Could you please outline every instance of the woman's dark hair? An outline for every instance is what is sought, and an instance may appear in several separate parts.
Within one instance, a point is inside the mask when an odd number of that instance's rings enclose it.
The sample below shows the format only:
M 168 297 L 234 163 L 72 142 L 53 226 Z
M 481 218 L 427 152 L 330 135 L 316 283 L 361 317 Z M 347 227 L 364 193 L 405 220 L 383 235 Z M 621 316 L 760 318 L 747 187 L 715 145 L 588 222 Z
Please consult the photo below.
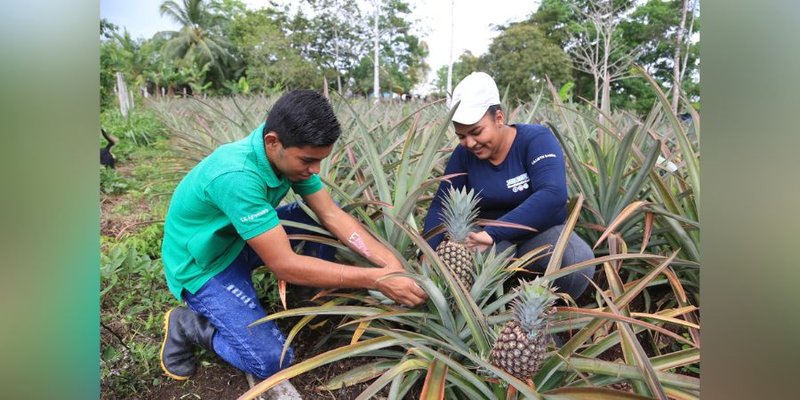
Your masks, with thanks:
M 497 111 L 500 110 L 502 111 L 502 107 L 498 104 L 496 105 L 492 105 L 487 109 L 487 113 L 491 115 L 492 118 L 495 118 L 496 116 Z
M 341 128 L 330 104 L 321 94 L 312 90 L 295 90 L 285 94 L 279 98 L 267 115 L 265 126 L 262 134 L 265 135 L 269 132 L 275 132 L 284 148 L 310 146 L 319 147 L 330 146 L 337 140 L 341 132 Z

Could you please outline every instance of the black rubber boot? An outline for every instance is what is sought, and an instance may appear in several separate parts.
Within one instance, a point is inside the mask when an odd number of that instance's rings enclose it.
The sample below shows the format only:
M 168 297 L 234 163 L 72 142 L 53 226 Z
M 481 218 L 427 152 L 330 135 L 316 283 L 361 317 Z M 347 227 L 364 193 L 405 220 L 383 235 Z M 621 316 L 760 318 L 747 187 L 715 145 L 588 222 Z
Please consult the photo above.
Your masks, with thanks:
M 166 375 L 176 380 L 186 380 L 196 371 L 196 362 L 194 352 L 196 346 L 200 346 L 213 351 L 212 338 L 216 329 L 206 318 L 183 306 L 171 308 L 164 316 L 164 336 L 160 353 L 160 364 Z

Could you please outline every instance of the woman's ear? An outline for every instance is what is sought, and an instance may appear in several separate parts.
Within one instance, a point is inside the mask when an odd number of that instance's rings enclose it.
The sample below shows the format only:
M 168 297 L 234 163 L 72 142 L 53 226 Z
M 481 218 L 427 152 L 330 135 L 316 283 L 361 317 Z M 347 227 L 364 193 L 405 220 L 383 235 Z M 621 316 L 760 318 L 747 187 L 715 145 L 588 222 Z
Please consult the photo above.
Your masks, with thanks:
M 502 127 L 505 123 L 505 117 L 504 113 L 502 109 L 497 109 L 495 115 L 495 122 L 498 126 Z

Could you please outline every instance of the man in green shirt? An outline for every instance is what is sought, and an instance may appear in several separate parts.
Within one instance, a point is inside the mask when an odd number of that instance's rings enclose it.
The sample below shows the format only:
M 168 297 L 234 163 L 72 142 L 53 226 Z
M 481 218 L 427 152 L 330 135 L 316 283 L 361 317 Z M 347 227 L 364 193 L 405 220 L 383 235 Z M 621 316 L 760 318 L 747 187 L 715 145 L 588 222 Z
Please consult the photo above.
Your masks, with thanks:
M 263 379 L 291 363 L 293 354 L 290 350 L 282 365 L 279 360 L 285 338 L 273 321 L 248 327 L 250 323 L 266 316 L 253 287 L 251 271 L 264 264 L 277 278 L 293 284 L 322 288 L 374 288 L 401 304 L 414 307 L 424 302 L 427 294 L 411 279 L 396 274 L 405 272 L 399 260 L 352 217 L 340 209 L 324 189 L 318 175 L 321 161 L 330 154 L 333 145 L 340 135 L 340 126 L 329 103 L 315 91 L 300 90 L 287 93 L 275 103 L 265 122 L 244 139 L 221 146 L 194 167 L 176 187 L 167 213 L 162 246 L 162 256 L 168 287 L 176 298 L 186 301 L 188 307 L 175 307 L 165 314 L 165 335 L 160 354 L 162 368 L 169 377 L 180 380 L 188 379 L 195 371 L 194 346 L 199 345 L 213 351 L 235 367 Z M 279 219 L 288 219 L 310 224 L 314 223 L 296 204 L 277 207 L 290 188 L 299 195 L 327 229 L 349 247 L 382 268 L 367 268 L 333 263 L 331 247 L 308 245 L 303 254 L 296 254 Z

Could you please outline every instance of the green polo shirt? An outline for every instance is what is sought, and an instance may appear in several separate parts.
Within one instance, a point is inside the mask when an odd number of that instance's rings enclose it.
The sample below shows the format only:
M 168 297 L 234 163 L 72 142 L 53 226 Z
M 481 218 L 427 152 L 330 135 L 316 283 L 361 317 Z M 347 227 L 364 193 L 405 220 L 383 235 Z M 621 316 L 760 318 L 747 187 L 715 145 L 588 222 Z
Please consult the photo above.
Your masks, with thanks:
M 277 226 L 280 222 L 275 210 L 290 188 L 302 196 L 313 194 L 322 188 L 321 179 L 314 174 L 307 180 L 293 183 L 282 177 L 278 177 L 268 162 L 262 135 L 264 123 L 243 139 L 221 146 L 195 166 L 178 185 L 172 197 L 166 217 L 162 247 L 162 259 L 168 286 L 173 295 L 180 300 L 183 288 L 193 294 L 209 280 L 228 266 L 238 255 L 244 247 L 246 241 Z

